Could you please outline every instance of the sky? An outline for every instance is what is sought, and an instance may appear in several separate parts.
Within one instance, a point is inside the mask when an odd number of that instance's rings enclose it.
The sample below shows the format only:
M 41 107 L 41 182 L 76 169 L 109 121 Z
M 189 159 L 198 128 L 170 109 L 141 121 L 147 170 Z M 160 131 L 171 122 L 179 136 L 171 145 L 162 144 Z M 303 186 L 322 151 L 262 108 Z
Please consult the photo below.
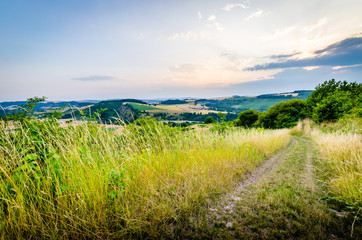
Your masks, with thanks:
M 72 100 L 130 98 L 143 99 L 193 97 L 197 98 L 239 95 L 245 96 L 308 89 L 314 89 L 316 85 L 330 79 L 362 82 L 362 0 L 272 0 L 139 0 L 0 0 L 0 101 L 24 100 L 36 96 L 45 96 L 50 100 Z

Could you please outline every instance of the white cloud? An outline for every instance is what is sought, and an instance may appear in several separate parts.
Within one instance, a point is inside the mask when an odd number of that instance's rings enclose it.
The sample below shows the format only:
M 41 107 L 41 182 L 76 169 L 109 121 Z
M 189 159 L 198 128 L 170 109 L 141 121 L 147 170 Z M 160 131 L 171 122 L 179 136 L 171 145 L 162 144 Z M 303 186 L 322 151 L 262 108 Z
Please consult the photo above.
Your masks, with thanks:
M 224 29 L 222 25 L 220 23 L 216 22 L 214 24 L 216 30 L 221 31 L 225 30 Z
M 215 21 L 216 22 L 213 22 L 209 24 L 205 25 L 208 27 L 212 29 L 216 29 L 218 31 L 223 31 L 224 29 L 224 28 L 220 23 Z
M 305 27 L 304 30 L 309 31 L 311 31 L 324 25 L 327 23 L 327 18 L 325 17 L 317 21 L 311 25 Z
M 293 31 L 296 27 L 294 26 L 290 26 L 285 28 L 279 29 L 277 30 L 268 35 L 266 38 L 269 39 L 280 37 L 285 35 Z
M 345 68 L 357 67 L 362 66 L 362 64 L 354 64 L 356 65 L 342 66 L 335 66 L 331 69 L 337 70 Z
M 251 60 L 249 59 L 240 58 L 231 54 L 223 54 L 219 56 L 210 57 L 198 60 L 196 64 L 180 64 L 169 67 L 169 71 L 165 76 L 165 85 L 177 86 L 207 87 L 216 88 L 246 82 L 264 79 L 271 79 L 277 73 L 282 70 L 275 70 L 277 69 L 261 71 L 242 71 L 244 65 Z
M 198 13 L 198 19 L 202 19 L 203 17 L 200 11 Z
M 187 31 L 189 32 L 183 32 L 175 33 L 171 34 L 168 38 L 170 40 L 182 39 L 189 40 L 193 40 L 208 39 L 210 38 L 209 33 L 208 33 L 204 31 L 197 32 L 191 31 Z
M 226 11 L 232 11 L 230 10 L 236 7 L 240 7 L 244 9 L 245 9 L 248 7 L 243 4 L 226 4 L 225 7 L 221 8 Z
M 309 71 L 320 68 L 320 66 L 307 66 L 309 67 L 304 67 L 305 70 Z
M 250 20 L 254 18 L 259 18 L 267 14 L 268 12 L 265 11 L 261 9 L 257 9 L 257 10 L 246 18 L 245 19 L 246 21 Z
M 205 25 L 210 28 L 215 29 L 218 31 L 223 31 L 224 29 L 224 28 L 220 23 L 216 21 L 216 16 L 214 15 L 210 15 L 208 19 L 208 21 L 212 22 L 211 23 Z
M 212 21 L 216 19 L 216 16 L 214 15 L 210 15 L 208 19 L 210 21 Z
M 197 71 L 203 68 L 203 66 L 198 64 L 182 64 L 180 65 L 175 65 L 170 67 L 169 70 L 173 72 L 188 72 L 188 73 Z

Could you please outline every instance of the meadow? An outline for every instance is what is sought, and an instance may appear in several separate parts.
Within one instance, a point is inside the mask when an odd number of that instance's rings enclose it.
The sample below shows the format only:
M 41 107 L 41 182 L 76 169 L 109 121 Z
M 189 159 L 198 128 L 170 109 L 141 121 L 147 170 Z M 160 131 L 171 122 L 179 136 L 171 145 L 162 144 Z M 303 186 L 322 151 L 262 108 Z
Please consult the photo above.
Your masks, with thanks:
M 328 201 L 341 211 L 346 211 L 352 213 L 355 221 L 362 221 L 362 150 L 361 119 L 347 120 L 344 119 L 336 123 L 327 125 L 321 128 L 315 127 L 309 131 L 312 138 L 316 144 L 319 150 L 321 157 L 316 164 L 320 170 L 319 173 L 320 179 L 324 185 L 328 195 Z
M 290 141 L 289 130 L 272 130 L 231 128 L 220 131 L 216 128 L 199 128 L 195 130 L 168 127 L 153 120 L 140 119 L 134 123 L 124 126 L 121 131 L 114 132 L 99 124 L 89 123 L 61 126 L 54 120 L 33 120 L 15 124 L 15 130 L 9 130 L 5 122 L 0 122 L 0 238 L 34 238 L 38 239 L 91 238 L 156 238 L 164 236 L 175 236 L 177 227 L 196 215 L 202 214 L 208 204 L 230 190 L 249 173 L 275 152 L 285 147 Z

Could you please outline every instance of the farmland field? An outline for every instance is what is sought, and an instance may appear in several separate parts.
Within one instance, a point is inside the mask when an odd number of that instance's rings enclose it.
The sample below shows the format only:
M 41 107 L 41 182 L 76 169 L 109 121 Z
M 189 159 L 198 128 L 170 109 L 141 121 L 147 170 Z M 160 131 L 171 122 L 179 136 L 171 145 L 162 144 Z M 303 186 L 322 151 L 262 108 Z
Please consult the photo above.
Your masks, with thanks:
M 130 103 L 132 102 L 128 103 L 127 104 L 131 106 L 135 109 L 136 109 L 140 111 L 158 110 L 162 110 L 160 108 L 149 106 L 144 104 L 134 103 Z

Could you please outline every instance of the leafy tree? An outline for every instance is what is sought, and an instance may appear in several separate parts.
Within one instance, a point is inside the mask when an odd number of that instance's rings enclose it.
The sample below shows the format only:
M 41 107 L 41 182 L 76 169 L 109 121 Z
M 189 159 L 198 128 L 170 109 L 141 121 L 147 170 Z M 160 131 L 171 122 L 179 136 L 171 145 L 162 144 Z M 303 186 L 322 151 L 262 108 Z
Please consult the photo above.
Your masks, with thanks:
M 10 114 L 9 114 L 8 118 L 9 120 L 18 121 L 22 123 L 23 123 L 30 119 L 35 117 L 35 108 L 38 103 L 46 100 L 46 97 L 42 96 L 44 97 L 35 97 L 27 99 L 27 103 L 25 104 L 20 105 L 19 107 Z
M 190 125 L 188 122 L 183 122 L 179 125 L 184 128 Z
M 258 125 L 265 128 L 287 128 L 295 126 L 299 120 L 306 117 L 306 100 L 292 99 L 294 100 L 290 100 L 283 102 L 278 103 L 271 107 L 264 113 L 260 115 L 257 124 Z
M 332 80 L 326 81 L 324 83 L 317 86 L 315 91 L 309 96 L 307 100 L 308 110 L 308 114 L 315 122 L 330 121 L 337 120 L 345 115 L 349 114 L 353 111 L 358 113 L 361 106 L 362 88 L 362 84 L 354 82 L 350 83 L 346 81 L 335 81 L 333 78 Z
M 254 110 L 250 109 L 239 113 L 239 116 L 237 120 L 235 120 L 235 126 L 252 127 L 254 126 L 257 121 L 259 117 L 260 113 Z
M 219 112 L 218 115 L 217 115 L 220 122 L 225 122 L 226 118 L 226 114 L 221 112 Z
M 205 118 L 204 123 L 207 124 L 213 123 L 214 121 L 213 117 L 209 116 Z
M 354 107 L 353 101 L 351 101 L 351 96 L 350 92 L 338 91 L 331 95 L 330 95 L 321 100 L 314 108 L 312 117 L 314 121 L 319 122 L 325 121 L 328 120 L 337 120 L 347 114 L 349 114 Z

